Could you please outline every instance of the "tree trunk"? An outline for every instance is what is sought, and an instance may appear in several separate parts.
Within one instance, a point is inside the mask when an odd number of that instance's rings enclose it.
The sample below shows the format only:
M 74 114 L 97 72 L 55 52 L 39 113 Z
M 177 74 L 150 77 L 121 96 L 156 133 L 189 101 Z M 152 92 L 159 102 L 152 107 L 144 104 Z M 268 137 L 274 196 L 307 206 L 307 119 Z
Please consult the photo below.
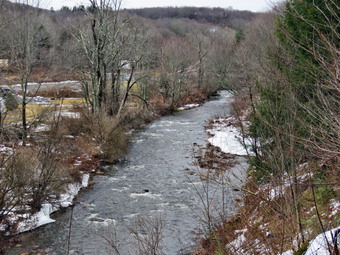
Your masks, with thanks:
M 26 78 L 24 82 L 22 82 L 22 115 L 21 113 L 22 121 L 23 132 L 22 137 L 22 145 L 25 146 L 26 146 L 27 134 L 28 127 L 27 124 L 27 117 L 26 108 L 27 104 L 26 102 L 27 90 L 28 82 Z

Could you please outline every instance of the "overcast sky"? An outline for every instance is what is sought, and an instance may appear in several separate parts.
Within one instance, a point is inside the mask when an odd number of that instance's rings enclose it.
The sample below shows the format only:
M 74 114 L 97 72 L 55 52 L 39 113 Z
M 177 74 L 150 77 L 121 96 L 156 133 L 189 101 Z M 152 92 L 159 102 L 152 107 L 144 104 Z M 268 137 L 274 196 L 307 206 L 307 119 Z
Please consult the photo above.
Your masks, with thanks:
M 186 1 L 180 0 L 123 0 L 122 4 L 122 8 L 133 8 L 154 7 L 175 6 L 179 7 L 184 6 L 209 7 L 220 7 L 225 8 L 232 7 L 233 9 L 242 10 L 261 11 L 265 11 L 269 9 L 273 4 L 278 2 L 281 0 L 184 0 Z M 49 9 L 51 6 L 56 10 L 61 8 L 63 6 L 67 6 L 72 7 L 76 5 L 85 4 L 89 2 L 85 0 L 41 0 L 41 7 Z

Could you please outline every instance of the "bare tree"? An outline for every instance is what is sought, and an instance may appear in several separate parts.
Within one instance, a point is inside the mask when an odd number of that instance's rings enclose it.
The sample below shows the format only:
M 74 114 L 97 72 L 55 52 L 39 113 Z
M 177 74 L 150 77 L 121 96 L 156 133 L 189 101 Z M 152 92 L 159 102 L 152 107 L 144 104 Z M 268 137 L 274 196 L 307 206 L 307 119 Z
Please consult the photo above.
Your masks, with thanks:
M 138 80 L 143 78 L 136 73 L 144 56 L 143 48 L 147 40 L 140 30 L 128 16 L 121 14 L 120 7 L 122 1 L 116 0 L 106 0 L 100 1 L 94 0 L 90 0 L 90 6 L 86 13 L 86 22 L 89 26 L 75 32 L 75 36 L 81 47 L 84 56 L 86 60 L 86 66 L 83 73 L 85 78 L 82 81 L 86 98 L 91 105 L 93 113 L 97 114 L 103 110 L 107 112 L 111 115 L 116 114 L 120 116 L 132 88 L 137 84 Z
M 163 231 L 165 224 L 163 219 L 161 215 L 154 218 L 152 217 L 142 217 L 136 220 L 136 224 L 129 229 L 134 238 L 136 239 L 138 247 L 138 251 L 140 255 L 163 255 L 164 253 L 162 249 L 161 242 L 164 237 Z
M 167 40 L 161 50 L 160 63 L 161 67 L 160 88 L 164 101 L 165 100 L 171 99 L 170 108 L 174 109 L 188 88 L 189 81 L 190 81 L 191 71 L 190 67 L 194 68 L 193 65 L 193 58 L 191 52 L 191 47 L 188 41 L 184 39 L 174 37 Z
M 120 66 L 121 54 L 121 47 L 117 42 L 120 31 L 119 10 L 121 1 L 117 0 L 106 0 L 100 1 L 94 0 L 90 0 L 90 6 L 86 12 L 85 26 L 82 25 L 82 29 L 78 29 L 74 34 L 74 35 L 80 46 L 82 54 L 85 58 L 85 68 L 83 68 L 83 73 L 84 79 L 82 79 L 85 97 L 92 107 L 92 112 L 96 114 L 105 106 L 105 102 L 109 100 L 109 96 L 116 97 L 116 95 L 109 95 L 107 92 L 107 87 L 108 83 L 107 78 L 109 69 L 111 71 L 112 83 L 111 87 L 114 92 L 120 91 L 114 87 L 117 79 L 117 67 Z
M 193 45 L 195 49 L 196 57 L 197 61 L 196 65 L 198 69 L 197 80 L 197 82 L 198 88 L 202 88 L 202 87 L 205 82 L 205 73 L 206 61 L 208 57 L 208 55 L 211 51 L 215 40 L 215 32 L 214 28 L 210 28 L 210 31 L 206 26 L 205 30 L 202 29 L 198 31 L 195 31 L 193 35 L 191 40 Z
M 145 52 L 144 47 L 145 49 L 148 39 L 145 34 L 136 26 L 132 25 L 127 31 L 130 35 L 131 39 L 127 42 L 125 55 L 127 58 L 126 60 L 129 67 L 125 70 L 128 71 L 124 74 L 127 74 L 126 87 L 122 97 L 118 111 L 117 116 L 119 117 L 133 87 L 135 86 L 147 76 L 147 74 L 140 71 L 142 68 L 147 66 L 145 59 Z M 133 95 L 137 96 L 136 94 Z
M 21 98 L 21 112 L 22 126 L 23 130 L 22 135 L 23 144 L 25 145 L 27 136 L 28 128 L 26 107 L 29 102 L 28 94 L 29 90 L 29 83 L 35 70 L 35 68 L 45 64 L 44 60 L 48 54 L 49 45 L 48 40 L 48 35 L 41 22 L 39 9 L 33 8 L 34 7 L 25 9 L 28 4 L 34 5 L 35 3 L 38 7 L 39 2 L 26 0 L 18 3 L 14 9 L 8 10 L 7 14 L 13 18 L 8 27 L 6 37 L 6 43 L 10 53 L 10 64 L 14 69 L 18 71 L 21 88 L 20 94 Z

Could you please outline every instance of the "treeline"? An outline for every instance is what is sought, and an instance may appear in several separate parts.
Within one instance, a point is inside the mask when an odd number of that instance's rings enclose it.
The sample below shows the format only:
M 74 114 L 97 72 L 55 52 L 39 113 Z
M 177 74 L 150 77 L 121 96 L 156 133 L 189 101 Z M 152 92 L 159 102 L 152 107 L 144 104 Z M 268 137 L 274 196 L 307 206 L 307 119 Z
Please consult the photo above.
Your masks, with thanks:
M 159 7 L 157 8 L 128 9 L 127 12 L 143 17 L 155 20 L 155 19 L 174 18 L 180 19 L 183 18 L 193 20 L 200 22 L 207 22 L 213 24 L 224 26 L 228 26 L 235 29 L 240 29 L 242 25 L 246 22 L 250 21 L 255 18 L 258 14 L 248 11 L 244 11 L 225 9 L 221 8 L 187 7 L 165 7 L 163 8 Z
M 49 11 L 31 8 L 26 8 L 21 4 L 9 4 L 4 0 L 5 4 L 1 6 L 2 14 L 2 32 L 0 58 L 9 60 L 9 67 L 7 71 L 21 74 L 23 86 L 34 79 L 43 80 L 53 79 L 71 76 L 83 82 L 85 95 L 88 102 L 95 108 L 103 102 L 107 101 L 108 112 L 120 111 L 120 104 L 124 104 L 129 95 L 120 95 L 121 99 L 116 98 L 118 91 L 122 89 L 121 78 L 130 84 L 128 88 L 136 87 L 137 80 L 140 87 L 145 84 L 144 96 L 136 95 L 145 103 L 150 91 L 160 95 L 165 101 L 170 100 L 171 108 L 175 107 L 181 100 L 182 96 L 188 92 L 192 86 L 204 89 L 213 90 L 225 82 L 221 78 L 226 72 L 227 65 L 222 59 L 227 53 L 224 49 L 229 48 L 235 41 L 235 33 L 232 29 L 219 26 L 209 23 L 200 23 L 193 20 L 181 19 L 165 19 L 152 20 L 134 15 L 125 10 L 119 10 L 119 1 L 90 1 L 91 5 L 85 9 L 81 6 L 74 11 L 63 9 L 59 11 Z M 8 80 L 9 75 L 3 74 L 2 78 L 4 82 L 17 83 L 19 79 L 15 81 Z M 38 71 L 43 71 L 43 75 L 37 78 Z M 93 93 L 99 93 L 92 99 Z M 182 54 L 177 53 L 183 48 Z M 111 108 L 114 103 L 116 109 Z M 107 78 L 109 72 L 111 76 Z
M 223 26 L 227 26 L 234 29 L 241 29 L 245 23 L 251 21 L 259 14 L 248 11 L 244 11 L 227 9 L 220 8 L 188 7 L 156 7 L 154 8 L 126 9 L 124 9 L 127 13 L 141 17 L 153 20 L 170 18 L 171 19 L 186 19 L 207 23 Z M 55 15 L 68 14 L 80 14 L 86 11 L 91 11 L 91 6 L 86 7 L 82 5 L 71 7 L 64 6 L 59 10 L 56 11 Z

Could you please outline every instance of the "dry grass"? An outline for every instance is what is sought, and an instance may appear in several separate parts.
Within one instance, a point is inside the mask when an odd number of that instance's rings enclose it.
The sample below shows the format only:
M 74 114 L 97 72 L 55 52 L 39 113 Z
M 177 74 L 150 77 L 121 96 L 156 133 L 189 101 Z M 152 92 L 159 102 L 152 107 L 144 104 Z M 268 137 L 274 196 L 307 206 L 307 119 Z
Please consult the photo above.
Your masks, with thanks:
M 38 96 L 50 98 L 81 98 L 82 96 L 82 92 L 77 90 L 73 90 L 69 88 L 65 87 L 62 87 L 60 88 L 41 89 L 37 92 L 35 92 L 28 95 L 29 96 Z
M 247 185 L 243 187 L 245 194 L 243 198 L 238 201 L 240 202 L 237 214 L 221 224 L 212 235 L 205 239 L 200 240 L 202 248 L 196 251 L 195 255 L 206 255 L 215 254 L 238 255 L 245 254 L 264 255 L 279 254 L 292 249 L 293 243 L 297 241 L 298 225 L 293 205 L 293 201 L 289 187 L 282 190 L 273 198 L 269 190 L 279 186 L 258 185 L 250 175 Z M 299 202 L 302 207 L 301 214 L 306 243 L 322 231 L 318 218 L 313 196 L 312 188 L 317 188 L 309 183 L 311 180 L 307 179 L 299 184 Z M 322 205 L 321 201 L 317 201 L 319 213 L 326 231 L 339 225 L 340 220 L 339 215 L 333 214 L 328 202 Z M 246 238 L 239 247 L 231 247 L 229 244 L 242 235 Z M 333 197 L 339 197 L 339 189 L 333 185 L 332 188 L 335 193 Z M 302 244 L 296 254 L 300 254 L 307 246 Z M 328 182 L 334 181 L 334 175 L 331 175 L 327 181 Z M 304 173 L 315 170 L 316 169 L 304 169 Z M 330 172 L 336 171 L 336 168 L 330 167 Z
M 75 98 L 69 98 L 67 99 L 60 99 L 52 100 L 50 105 L 32 104 L 28 104 L 26 107 L 27 120 L 31 120 L 40 119 L 42 115 L 45 115 L 54 111 L 64 110 L 68 110 L 72 111 L 72 109 L 76 106 L 80 106 L 84 105 L 85 101 L 83 99 Z M 17 109 L 13 111 L 8 112 L 5 121 L 8 123 L 21 121 L 21 105 L 19 105 Z
M 103 158 L 108 162 L 113 163 L 117 160 L 125 156 L 128 151 L 129 136 L 126 129 L 120 120 L 116 119 L 115 117 L 109 116 L 104 113 L 99 115 L 100 116 L 93 121 L 94 126 L 93 131 L 93 135 L 97 141 L 101 144 L 101 149 L 103 153 Z
M 187 104 L 198 103 L 202 103 L 203 101 L 207 99 L 207 95 L 206 91 L 205 91 L 201 89 L 196 88 L 192 88 L 189 93 L 182 98 L 180 103 L 183 105 Z
M 208 144 L 206 147 L 202 147 L 198 145 L 195 145 L 194 149 L 194 153 L 196 161 L 193 165 L 196 165 L 203 169 L 207 169 L 217 175 L 221 174 L 226 171 L 227 171 L 237 163 L 235 159 L 235 155 L 234 155 L 227 153 L 222 152 L 219 147 L 216 147 L 212 145 Z

